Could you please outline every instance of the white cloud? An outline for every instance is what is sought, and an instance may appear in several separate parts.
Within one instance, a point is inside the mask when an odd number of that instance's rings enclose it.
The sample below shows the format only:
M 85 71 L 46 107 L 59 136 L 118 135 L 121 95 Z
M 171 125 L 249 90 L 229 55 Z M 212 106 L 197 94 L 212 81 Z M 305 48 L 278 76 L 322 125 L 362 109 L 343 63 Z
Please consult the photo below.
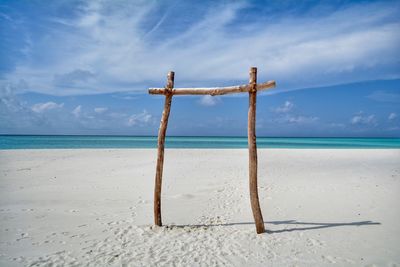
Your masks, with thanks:
M 97 114 L 101 114 L 107 111 L 109 109 L 106 107 L 96 107 L 95 109 L 94 107 L 94 112 L 99 113 Z
M 397 114 L 395 113 L 390 113 L 388 117 L 388 120 L 395 120 L 393 119 L 397 118 Z
M 273 110 L 274 112 L 279 113 L 286 113 L 290 111 L 291 111 L 294 106 L 294 104 L 293 103 L 289 101 L 285 101 L 285 103 L 281 106 L 274 109 Z
M 81 107 L 82 109 L 81 105 L 78 105 L 71 113 L 76 117 L 80 117 L 81 113 Z
M 304 124 L 313 123 L 317 121 L 320 118 L 311 116 L 310 117 L 304 116 L 287 116 L 283 118 L 285 119 L 284 120 L 289 123 Z
M 275 121 L 280 123 L 299 124 L 309 124 L 317 122 L 319 118 L 315 116 L 307 116 L 295 114 L 294 115 L 292 111 L 295 106 L 293 102 L 289 101 L 285 101 L 282 105 L 272 109 L 273 112 L 277 113 L 277 117 Z
M 14 94 L 15 86 L 0 83 L 0 132 L 10 134 L 127 134 L 132 133 L 132 129 L 126 124 L 129 118 L 131 124 L 135 123 L 140 126 L 154 122 L 154 120 L 148 112 L 144 111 L 138 115 L 130 117 L 125 113 L 107 112 L 93 116 L 94 112 L 90 112 L 86 113 L 83 105 L 76 105 L 67 112 L 64 104 L 59 102 L 44 102 L 33 105 L 24 100 L 23 96 Z M 134 131 L 135 134 L 156 134 L 156 127 L 137 127 Z M 64 97 L 65 100 L 71 101 L 70 97 Z M 73 101 L 78 104 L 78 98 Z
M 152 116 L 152 115 L 145 110 L 143 110 L 143 112 L 136 114 L 131 115 L 131 116 L 128 118 L 127 123 L 128 126 L 132 126 L 140 124 L 146 124 L 150 122 L 151 122 Z
M 282 89 L 291 89 L 342 83 L 364 80 L 368 72 L 368 79 L 399 77 L 397 55 L 399 50 L 400 36 L 398 15 L 399 7 L 391 2 L 352 4 L 329 13 L 316 7 L 313 13 L 296 16 L 277 16 L 270 20 L 266 17 L 260 16 L 243 25 L 241 12 L 251 5 L 244 2 L 229 2 L 223 6 L 210 5 L 210 9 L 199 16 L 197 22 L 175 25 L 180 29 L 173 31 L 163 24 L 176 14 L 172 12 L 159 15 L 159 2 L 147 1 L 126 3 L 123 8 L 112 7 L 114 2 L 98 1 L 76 5 L 78 15 L 69 20 L 54 18 L 53 22 L 62 23 L 62 27 L 43 35 L 46 40 L 39 39 L 27 49 L 29 55 L 11 72 L 3 76 L 10 82 L 26 79 L 28 86 L 24 89 L 54 94 L 79 94 L 135 90 L 144 92 L 147 86 L 164 84 L 164 77 L 168 70 L 175 70 L 181 82 L 193 84 L 210 83 L 248 79 L 248 67 L 259 66 L 259 80 L 276 79 Z M 181 13 L 179 2 L 173 9 Z M 149 25 L 149 21 L 155 21 L 154 27 L 144 27 Z
M 359 112 L 359 113 L 351 118 L 350 122 L 354 125 L 369 125 L 376 126 L 377 124 L 377 120 L 375 115 L 365 115 L 361 112 Z
M 58 109 L 62 108 L 64 105 L 64 103 L 59 104 L 49 101 L 51 102 L 42 103 L 38 103 L 32 106 L 32 110 L 37 113 L 41 113 L 47 111 L 47 110 Z
M 40 113 L 34 112 L 30 106 L 27 106 L 25 102 L 20 100 L 17 95 L 14 94 L 16 87 L 9 84 L 0 84 L 0 128 L 3 133 L 11 133 L 22 134 L 27 133 L 22 130 L 28 128 L 34 128 L 38 126 L 42 128 L 47 122 L 44 116 Z
M 204 97 L 203 95 L 199 101 L 200 104 L 204 106 L 213 106 L 217 104 L 220 100 L 218 97 L 209 95 L 205 95 Z

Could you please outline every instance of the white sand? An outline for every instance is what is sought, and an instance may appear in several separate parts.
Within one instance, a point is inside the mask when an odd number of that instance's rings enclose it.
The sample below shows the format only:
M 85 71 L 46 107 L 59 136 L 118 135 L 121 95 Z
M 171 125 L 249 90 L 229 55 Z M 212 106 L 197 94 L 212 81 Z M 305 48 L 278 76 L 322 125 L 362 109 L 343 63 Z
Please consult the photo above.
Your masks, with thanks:
M 166 150 L 162 204 L 163 222 L 171 227 L 153 228 L 153 198 L 156 150 L 20 150 L 0 151 L 0 266 L 215 266 L 331 266 L 334 262 L 339 266 L 400 266 L 400 150 L 306 150 L 284 149 L 259 150 L 259 190 L 261 205 L 268 234 L 256 235 L 249 203 L 248 191 L 247 150 Z

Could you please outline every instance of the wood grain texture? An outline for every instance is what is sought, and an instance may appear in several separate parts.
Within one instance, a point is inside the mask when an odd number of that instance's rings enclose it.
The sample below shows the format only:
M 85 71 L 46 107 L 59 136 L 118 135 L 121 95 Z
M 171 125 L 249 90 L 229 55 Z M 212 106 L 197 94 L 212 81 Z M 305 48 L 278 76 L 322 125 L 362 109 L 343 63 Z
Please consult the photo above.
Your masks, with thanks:
M 158 151 L 156 171 L 155 181 L 154 198 L 154 223 L 158 226 L 162 226 L 161 209 L 161 198 L 162 180 L 164 157 L 164 151 L 165 139 L 168 122 L 172 100 L 172 96 L 171 92 L 174 85 L 174 72 L 168 72 L 167 84 L 166 88 L 167 92 L 165 96 L 164 110 L 163 111 L 158 134 Z
M 255 130 L 256 118 L 256 107 L 257 89 L 256 85 L 257 81 L 257 68 L 250 68 L 249 93 L 249 99 L 248 122 L 248 138 L 249 160 L 249 185 L 251 205 L 252 211 L 256 226 L 256 231 L 258 234 L 265 233 L 264 222 L 260 207 L 258 195 L 257 170 L 258 165 L 257 160 L 256 134 Z
M 172 90 L 172 95 L 209 95 L 213 96 L 237 93 L 248 92 L 250 88 L 248 84 L 242 85 L 225 87 L 221 87 L 199 88 L 176 88 Z M 275 81 L 268 81 L 268 82 L 257 84 L 256 87 L 257 91 L 267 90 L 275 87 L 276 85 Z M 170 92 L 165 88 L 151 88 L 148 90 L 149 94 L 165 94 Z
M 162 226 L 161 211 L 161 198 L 162 178 L 164 158 L 164 150 L 165 138 L 173 95 L 220 95 L 244 92 L 248 92 L 249 96 L 248 123 L 248 139 L 249 161 L 249 186 L 251 206 L 256 227 L 256 232 L 259 234 L 265 232 L 264 222 L 260 207 L 258 193 L 257 170 L 257 158 L 256 133 L 255 127 L 256 123 L 256 106 L 257 92 L 263 90 L 275 87 L 275 81 L 269 81 L 265 83 L 257 84 L 257 68 L 254 67 L 250 69 L 250 75 L 249 84 L 236 86 L 226 87 L 198 88 L 185 88 L 173 89 L 174 85 L 174 72 L 169 72 L 166 88 L 149 88 L 149 94 L 161 94 L 165 95 L 165 102 L 158 135 L 158 151 L 154 195 L 154 219 L 155 225 Z

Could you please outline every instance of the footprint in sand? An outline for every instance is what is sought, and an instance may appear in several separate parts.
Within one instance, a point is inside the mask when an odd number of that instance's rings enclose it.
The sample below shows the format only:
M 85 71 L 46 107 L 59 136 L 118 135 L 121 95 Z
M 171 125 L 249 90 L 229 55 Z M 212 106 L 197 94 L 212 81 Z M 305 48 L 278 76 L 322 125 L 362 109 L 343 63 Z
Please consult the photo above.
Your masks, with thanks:
M 307 241 L 307 246 L 324 246 L 324 242 L 321 241 L 316 239 L 310 238 L 308 238 Z
M 22 211 L 24 211 L 31 212 L 35 210 L 31 208 L 29 209 L 22 209 Z
M 323 258 L 326 262 L 331 263 L 336 263 L 336 261 L 335 261 L 333 256 L 327 255 L 328 256 L 322 255 L 322 260 Z
M 79 212 L 79 210 L 75 209 L 71 209 L 69 210 L 68 211 L 68 212 L 73 213 Z

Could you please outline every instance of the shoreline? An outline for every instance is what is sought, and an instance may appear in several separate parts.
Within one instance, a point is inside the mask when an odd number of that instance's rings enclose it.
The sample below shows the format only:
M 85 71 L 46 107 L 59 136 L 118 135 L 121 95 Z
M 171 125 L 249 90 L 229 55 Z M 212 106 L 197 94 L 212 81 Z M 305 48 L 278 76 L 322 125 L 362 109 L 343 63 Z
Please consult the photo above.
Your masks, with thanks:
M 19 149 L 101 149 L 115 149 L 119 148 L 130 149 L 152 149 L 157 148 L 157 137 L 147 137 L 127 136 L 125 137 L 117 136 L 19 136 L 0 136 L 0 150 Z M 300 149 L 400 149 L 400 138 L 279 138 L 257 137 L 257 148 Z M 248 149 L 248 137 L 180 137 L 166 136 L 166 148 L 191 149 Z

